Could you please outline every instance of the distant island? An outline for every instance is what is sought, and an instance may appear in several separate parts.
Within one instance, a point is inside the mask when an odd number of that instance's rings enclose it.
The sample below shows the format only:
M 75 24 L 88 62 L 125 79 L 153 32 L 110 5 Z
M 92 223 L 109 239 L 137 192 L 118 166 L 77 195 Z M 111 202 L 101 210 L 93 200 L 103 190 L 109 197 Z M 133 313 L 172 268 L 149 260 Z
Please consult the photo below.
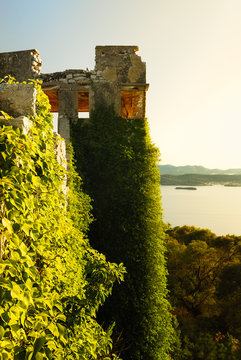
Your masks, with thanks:
M 162 165 L 158 166 L 161 176 L 161 184 L 163 185 L 186 186 L 186 187 L 193 186 L 207 186 L 220 184 L 226 186 L 241 186 L 241 169 L 229 169 L 225 170 L 215 169 L 210 169 L 200 166 L 189 166 L 191 165 L 184 166 Z
M 195 187 L 189 187 L 183 186 L 179 186 L 174 189 L 179 190 L 197 190 L 197 188 Z

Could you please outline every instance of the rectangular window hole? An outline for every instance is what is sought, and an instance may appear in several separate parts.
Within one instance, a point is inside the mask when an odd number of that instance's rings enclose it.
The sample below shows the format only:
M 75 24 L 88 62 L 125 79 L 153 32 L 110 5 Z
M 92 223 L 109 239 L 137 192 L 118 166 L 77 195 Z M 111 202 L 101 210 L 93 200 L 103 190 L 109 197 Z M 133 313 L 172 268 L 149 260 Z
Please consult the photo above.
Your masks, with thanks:
M 89 112 L 78 112 L 78 118 L 81 119 L 89 118 Z

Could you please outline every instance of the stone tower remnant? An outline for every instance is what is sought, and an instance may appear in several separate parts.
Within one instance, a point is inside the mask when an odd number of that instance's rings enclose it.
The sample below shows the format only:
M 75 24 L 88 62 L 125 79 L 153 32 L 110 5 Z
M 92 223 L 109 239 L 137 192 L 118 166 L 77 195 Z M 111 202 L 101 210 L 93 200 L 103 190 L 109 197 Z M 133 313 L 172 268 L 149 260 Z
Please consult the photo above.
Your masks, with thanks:
M 58 112 L 58 132 L 68 143 L 70 139 L 70 121 L 77 122 L 79 112 L 89 112 L 97 105 L 103 103 L 110 104 L 114 104 L 116 112 L 125 118 L 145 118 L 145 112 L 146 92 L 148 88 L 148 84 L 146 84 L 146 65 L 136 53 L 138 46 L 96 46 L 95 66 L 95 70 L 67 70 L 60 72 L 45 74 L 40 74 L 41 66 L 41 62 L 38 51 L 34 49 L 30 50 L 5 53 L 0 53 L 0 78 L 9 75 L 13 76 L 19 81 L 30 79 L 39 79 L 43 81 L 42 86 L 43 90 L 49 98 L 52 112 Z
M 21 82 L 28 79 L 34 79 L 38 77 L 40 73 L 42 63 L 40 58 L 39 53 L 35 48 L 31 50 L 11 52 L 0 53 L 0 79 L 7 75 L 13 76 L 17 81 Z

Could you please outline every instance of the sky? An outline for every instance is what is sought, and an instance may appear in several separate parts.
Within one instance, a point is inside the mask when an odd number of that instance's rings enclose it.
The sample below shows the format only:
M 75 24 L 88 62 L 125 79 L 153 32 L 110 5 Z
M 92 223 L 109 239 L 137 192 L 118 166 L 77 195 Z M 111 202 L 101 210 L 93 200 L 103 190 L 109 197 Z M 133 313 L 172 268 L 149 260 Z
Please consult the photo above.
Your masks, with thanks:
M 241 168 L 241 0 L 236 0 L 40 0 L 0 0 L 0 52 L 35 49 L 39 51 L 43 63 L 42 73 L 61 71 L 68 69 L 94 69 L 95 45 L 139 45 L 139 54 L 147 67 L 147 81 L 150 85 L 147 95 L 147 108 L 146 115 L 149 122 L 152 140 L 161 151 L 162 164 L 183 165 L 200 165 L 210 168 Z

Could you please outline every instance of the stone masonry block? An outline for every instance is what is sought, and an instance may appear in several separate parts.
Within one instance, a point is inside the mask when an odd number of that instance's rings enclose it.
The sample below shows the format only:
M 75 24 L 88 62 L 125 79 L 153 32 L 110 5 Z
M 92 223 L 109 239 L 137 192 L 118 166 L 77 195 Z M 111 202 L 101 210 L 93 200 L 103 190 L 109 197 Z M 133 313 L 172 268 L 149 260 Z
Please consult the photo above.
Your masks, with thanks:
M 0 110 L 2 110 L 10 115 L 14 117 L 23 116 L 31 116 L 35 115 L 36 90 L 32 84 L 0 84 Z
M 41 68 L 41 60 L 39 56 L 39 52 L 35 49 L 30 50 L 18 51 L 14 52 L 0 53 L 0 79 L 7 75 L 11 75 L 18 81 L 23 81 L 29 79 L 35 79 L 39 75 Z

